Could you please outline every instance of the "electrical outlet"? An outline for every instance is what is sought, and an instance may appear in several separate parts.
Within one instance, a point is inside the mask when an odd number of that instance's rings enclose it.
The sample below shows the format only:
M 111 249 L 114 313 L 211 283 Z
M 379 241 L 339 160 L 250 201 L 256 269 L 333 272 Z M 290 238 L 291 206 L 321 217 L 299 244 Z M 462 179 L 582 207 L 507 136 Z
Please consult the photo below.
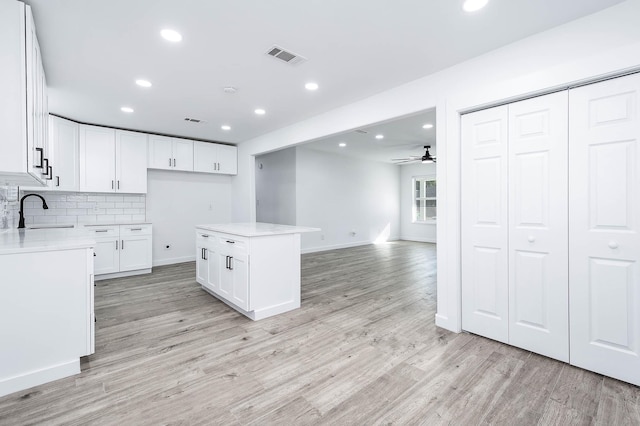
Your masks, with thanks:
M 165 250 L 171 250 L 171 245 L 169 244 L 165 244 Z

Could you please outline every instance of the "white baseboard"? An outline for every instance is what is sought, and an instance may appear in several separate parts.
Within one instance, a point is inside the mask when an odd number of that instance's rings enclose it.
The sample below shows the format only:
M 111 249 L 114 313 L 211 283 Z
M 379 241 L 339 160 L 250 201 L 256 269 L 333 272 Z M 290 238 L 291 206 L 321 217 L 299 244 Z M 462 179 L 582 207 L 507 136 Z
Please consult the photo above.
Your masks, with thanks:
M 158 266 L 169 265 L 188 262 L 197 260 L 196 259 L 195 253 L 194 255 L 177 257 L 173 258 L 156 260 L 153 260 L 153 266 Z
M 108 279 L 126 277 L 138 275 L 148 274 L 152 272 L 152 268 L 147 268 L 149 269 L 144 269 L 131 271 L 112 273 L 96 275 L 94 276 L 95 281 L 99 281 Z
M 0 381 L 0 397 L 46 383 L 80 373 L 80 360 L 78 358 L 71 361 L 49 367 L 39 370 L 26 373 Z
M 339 244 L 323 246 L 312 247 L 308 248 L 302 248 L 301 251 L 302 254 L 312 253 L 332 250 L 339 249 L 349 248 L 367 245 L 374 244 L 374 241 L 359 241 L 359 242 Z M 396 241 L 400 239 L 396 236 L 393 236 L 388 239 L 388 241 Z
M 406 235 L 402 235 L 399 240 L 410 241 L 422 242 L 431 243 L 435 243 L 437 242 L 435 237 L 431 238 L 428 238 L 416 236 Z

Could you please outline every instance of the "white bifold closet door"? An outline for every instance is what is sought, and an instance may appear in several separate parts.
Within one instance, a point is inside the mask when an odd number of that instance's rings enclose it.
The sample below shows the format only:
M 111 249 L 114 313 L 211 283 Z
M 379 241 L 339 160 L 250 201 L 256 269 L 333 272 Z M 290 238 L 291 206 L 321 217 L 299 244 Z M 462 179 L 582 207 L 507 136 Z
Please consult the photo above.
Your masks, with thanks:
M 640 75 L 636 74 L 570 90 L 570 280 L 571 364 L 640 385 L 640 117 L 638 108 L 640 99 Z
M 557 93 L 464 115 L 462 121 L 462 323 L 464 330 L 565 361 L 569 360 L 567 249 L 567 93 Z
M 567 153 L 568 149 L 567 92 L 566 91 L 509 104 L 509 204 L 509 344 L 564 361 L 569 362 L 568 264 L 568 186 Z
M 461 171 L 462 189 L 461 217 L 462 223 L 462 329 L 508 344 L 508 217 L 507 200 L 508 184 L 507 177 L 508 169 L 507 128 L 508 110 L 506 105 L 463 115 L 462 120 L 462 167 Z

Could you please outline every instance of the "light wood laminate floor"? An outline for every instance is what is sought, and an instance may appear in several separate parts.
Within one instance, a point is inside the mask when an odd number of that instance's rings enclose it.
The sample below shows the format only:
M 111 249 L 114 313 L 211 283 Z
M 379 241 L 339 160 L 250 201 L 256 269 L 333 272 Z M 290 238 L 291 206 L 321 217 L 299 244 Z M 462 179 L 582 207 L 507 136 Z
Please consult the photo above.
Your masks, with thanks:
M 203 291 L 195 282 L 195 263 L 156 267 L 151 275 L 98 282 L 96 290 L 96 353 L 82 361 L 82 374 L 0 398 L 0 424 L 143 425 L 171 424 L 272 425 L 326 424 L 331 425 L 496 424 L 519 425 L 548 424 L 640 424 L 640 388 L 468 333 L 455 334 L 435 327 L 435 245 L 421 243 L 399 242 L 304 255 L 302 259 L 302 309 L 253 323 Z

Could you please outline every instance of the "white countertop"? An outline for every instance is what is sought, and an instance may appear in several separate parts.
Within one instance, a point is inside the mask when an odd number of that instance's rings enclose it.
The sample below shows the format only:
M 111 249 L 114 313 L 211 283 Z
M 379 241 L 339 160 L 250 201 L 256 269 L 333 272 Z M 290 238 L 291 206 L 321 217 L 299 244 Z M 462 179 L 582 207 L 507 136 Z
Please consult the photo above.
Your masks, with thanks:
M 89 237 L 87 231 L 82 227 L 78 228 L 46 229 L 14 229 L 4 230 L 0 232 L 0 255 L 29 252 L 49 251 L 91 247 L 95 247 L 95 240 Z
M 288 234 L 293 234 L 311 232 L 316 232 L 321 230 L 320 228 L 316 228 L 295 226 L 256 222 L 249 223 L 233 223 L 196 225 L 197 229 L 212 231 L 247 237 L 266 236 Z

